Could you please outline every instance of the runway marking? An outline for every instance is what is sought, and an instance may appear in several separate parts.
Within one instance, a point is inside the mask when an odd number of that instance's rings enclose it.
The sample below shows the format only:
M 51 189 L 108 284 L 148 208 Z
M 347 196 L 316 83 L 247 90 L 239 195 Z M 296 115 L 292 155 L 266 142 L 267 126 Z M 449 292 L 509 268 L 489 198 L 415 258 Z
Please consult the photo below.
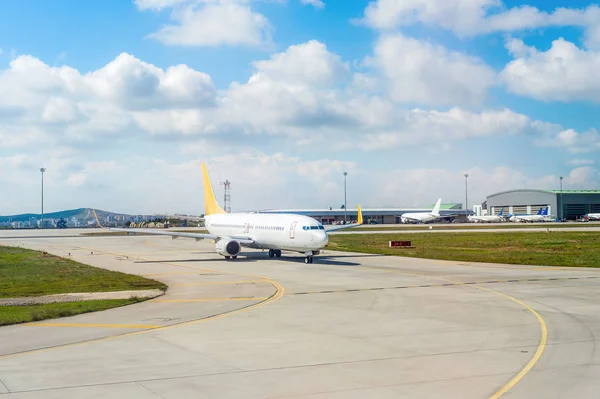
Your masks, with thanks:
M 474 288 L 498 295 L 507 299 L 523 307 L 528 311 L 535 316 L 540 326 L 541 334 L 540 340 L 536 352 L 526 365 L 505 385 L 492 395 L 489 399 L 498 399 L 513 387 L 529 373 L 541 357 L 546 347 L 548 330 L 545 322 L 542 316 L 532 308 L 523 302 L 513 297 L 475 284 L 483 284 L 474 282 L 464 283 L 452 280 L 446 278 L 427 275 L 422 275 L 414 273 L 408 273 L 395 270 L 376 267 L 361 266 L 354 269 L 380 270 L 384 272 L 428 278 L 436 280 L 440 280 L 459 285 L 464 284 L 470 284 Z
M 270 282 L 276 287 L 276 292 L 265 300 L 255 304 L 250 305 L 240 308 L 194 320 L 138 331 L 109 336 L 95 339 L 45 348 L 37 349 L 6 355 L 0 355 L 0 360 L 5 359 L 46 352 L 54 350 L 62 349 L 102 342 L 144 334 L 149 332 L 162 331 L 169 329 L 197 324 L 213 320 L 217 320 L 259 308 L 276 301 L 282 297 L 285 291 L 284 287 L 275 281 Z
M 262 297 L 255 298 L 247 297 L 241 297 L 237 298 L 233 297 L 234 298 L 212 298 L 190 299 L 168 300 L 151 300 L 150 302 L 171 303 L 175 303 L 198 302 L 204 302 L 225 301 L 255 301 L 259 300 L 263 301 L 269 299 Z
M 265 282 L 269 282 L 266 280 L 243 280 L 239 281 L 231 281 L 209 282 L 190 283 L 182 284 L 171 284 L 170 287 L 189 287 L 194 286 L 211 285 L 215 285 L 238 284 L 247 284 Z
M 516 303 L 525 308 L 536 317 L 541 329 L 541 336 L 539 345 L 534 355 L 521 371 L 516 375 L 503 387 L 490 397 L 490 399 L 498 399 L 520 381 L 536 364 L 542 355 L 546 347 L 548 331 L 547 330 L 547 326 L 544 320 L 540 314 L 528 305 L 521 301 L 515 298 L 502 293 L 485 288 L 476 286 L 475 288 L 493 293 L 508 299 Z
M 262 280 L 274 286 L 275 291 L 272 295 L 257 303 L 251 304 L 235 309 L 193 320 L 137 331 L 107 336 L 100 338 L 37 349 L 30 350 L 6 355 L 0 355 L 0 360 L 5 359 L 18 357 L 74 347 L 86 345 L 139 335 L 151 332 L 164 330 L 192 325 L 214 320 L 217 320 L 259 308 L 265 306 L 278 300 L 284 295 L 285 289 L 282 285 L 275 281 L 263 276 L 214 270 L 210 269 L 174 264 L 167 262 L 160 262 L 167 265 L 202 270 L 218 274 L 224 274 L 244 277 L 252 279 Z M 77 247 L 98 252 L 103 252 L 122 257 L 126 255 L 82 247 Z M 30 325 L 26 323 L 19 326 L 27 326 Z M 137 258 L 141 260 L 147 261 L 147 259 Z
M 106 328 L 115 328 L 138 329 L 146 329 L 162 327 L 159 325 L 148 325 L 126 324 L 82 324 L 60 323 L 38 323 L 36 324 L 25 324 L 22 326 L 29 327 L 86 327 L 93 328 L 97 327 Z
M 199 273 L 195 272 L 170 272 L 168 273 L 162 273 L 150 274 L 146 274 L 140 275 L 143 277 L 155 277 L 173 275 L 196 275 Z
M 288 293 L 287 296 L 302 295 L 336 293 L 351 292 L 359 292 L 379 290 L 411 289 L 418 288 L 429 288 L 444 287 L 466 285 L 491 284 L 506 283 L 541 281 L 573 280 L 577 279 L 577 280 L 593 278 L 600 278 L 600 276 L 593 276 L 589 277 L 570 277 L 558 278 L 536 279 L 526 279 L 498 280 L 475 282 L 455 282 L 439 284 L 407 285 L 409 286 L 378 287 L 373 287 L 349 289 L 318 291 L 302 292 Z M 431 276 L 419 275 L 420 277 L 437 278 Z

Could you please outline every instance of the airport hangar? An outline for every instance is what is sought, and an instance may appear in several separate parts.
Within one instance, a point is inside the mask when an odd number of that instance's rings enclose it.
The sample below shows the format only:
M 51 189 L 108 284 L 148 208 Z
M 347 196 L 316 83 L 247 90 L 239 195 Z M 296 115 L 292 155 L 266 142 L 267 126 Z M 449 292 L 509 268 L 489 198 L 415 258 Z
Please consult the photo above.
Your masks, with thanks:
M 365 224 L 373 223 L 382 224 L 394 224 L 401 223 L 400 218 L 402 214 L 411 212 L 430 212 L 434 207 L 433 203 L 429 208 L 370 208 L 361 209 Z M 269 213 L 298 214 L 312 217 L 318 221 L 325 225 L 343 221 L 345 213 L 343 209 L 333 209 L 281 209 L 261 210 L 260 213 Z M 452 203 L 448 204 L 441 204 L 439 213 L 443 216 L 450 216 L 444 220 L 450 221 L 456 218 L 465 220 L 467 212 L 464 210 L 461 203 Z M 357 209 L 348 208 L 346 213 L 348 222 L 357 220 L 358 216 Z M 473 214 L 472 210 L 467 213 Z
M 560 219 L 576 220 L 588 213 L 593 213 L 600 212 L 600 190 L 547 190 L 525 189 L 519 189 L 500 192 L 488 196 L 483 205 L 483 209 L 487 209 L 487 214 L 496 215 L 504 208 L 504 214 L 536 214 L 540 208 L 548 207 L 548 214 Z

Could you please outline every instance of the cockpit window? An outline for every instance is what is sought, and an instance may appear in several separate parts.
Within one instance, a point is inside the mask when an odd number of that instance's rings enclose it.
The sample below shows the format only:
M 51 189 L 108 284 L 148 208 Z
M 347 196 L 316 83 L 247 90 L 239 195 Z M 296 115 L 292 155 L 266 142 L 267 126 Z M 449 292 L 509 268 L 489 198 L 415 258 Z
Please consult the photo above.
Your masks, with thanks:
M 311 230 L 325 230 L 325 228 L 321 225 L 317 225 L 319 226 L 303 226 L 302 229 L 306 231 Z

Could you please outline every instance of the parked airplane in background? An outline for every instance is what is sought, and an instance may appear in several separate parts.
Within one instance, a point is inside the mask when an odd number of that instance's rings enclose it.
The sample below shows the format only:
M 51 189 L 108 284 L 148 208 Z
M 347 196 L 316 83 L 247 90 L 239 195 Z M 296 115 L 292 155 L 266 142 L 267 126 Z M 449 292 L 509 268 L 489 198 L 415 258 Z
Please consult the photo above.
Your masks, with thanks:
M 543 212 L 542 211 L 543 207 L 541 207 L 536 215 L 531 214 L 523 215 L 515 215 L 510 218 L 510 221 L 517 222 L 535 222 L 546 221 L 549 215 L 548 214 L 548 208 L 547 206 Z
M 405 213 L 401 215 L 401 219 L 402 223 L 424 223 L 435 220 L 439 219 L 441 217 L 439 212 L 441 203 L 441 198 L 440 198 L 431 212 L 409 213 Z
M 363 221 L 361 209 L 358 205 L 358 216 L 357 223 L 330 227 L 326 230 L 322 224 L 309 216 L 290 214 L 232 213 L 226 213 L 217 203 L 205 164 L 202 164 L 205 202 L 206 209 L 205 216 L 205 224 L 208 234 L 177 232 L 143 229 L 125 229 L 111 228 L 110 230 L 127 232 L 131 234 L 139 233 L 171 236 L 174 238 L 183 237 L 215 240 L 215 249 L 218 254 L 228 259 L 236 259 L 243 247 L 269 250 L 269 257 L 281 257 L 282 251 L 291 251 L 305 254 L 305 263 L 313 263 L 313 256 L 318 254 L 328 243 L 328 232 L 359 226 Z
M 506 219 L 507 216 L 503 215 L 503 212 L 504 208 L 502 208 L 498 215 L 492 215 L 472 216 L 468 216 L 468 220 L 474 222 L 500 222 Z
M 600 220 L 600 213 L 587 213 L 589 214 L 585 215 L 588 219 L 589 220 Z

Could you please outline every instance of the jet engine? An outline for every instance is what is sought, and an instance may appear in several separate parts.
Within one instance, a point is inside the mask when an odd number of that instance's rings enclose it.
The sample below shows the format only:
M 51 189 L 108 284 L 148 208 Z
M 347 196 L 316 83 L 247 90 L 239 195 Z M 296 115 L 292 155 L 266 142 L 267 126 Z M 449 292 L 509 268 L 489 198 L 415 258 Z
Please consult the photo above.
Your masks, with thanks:
M 233 239 L 229 239 L 225 238 L 218 241 L 215 246 L 215 249 L 218 254 L 222 256 L 237 256 L 241 250 L 241 246 L 239 242 Z

